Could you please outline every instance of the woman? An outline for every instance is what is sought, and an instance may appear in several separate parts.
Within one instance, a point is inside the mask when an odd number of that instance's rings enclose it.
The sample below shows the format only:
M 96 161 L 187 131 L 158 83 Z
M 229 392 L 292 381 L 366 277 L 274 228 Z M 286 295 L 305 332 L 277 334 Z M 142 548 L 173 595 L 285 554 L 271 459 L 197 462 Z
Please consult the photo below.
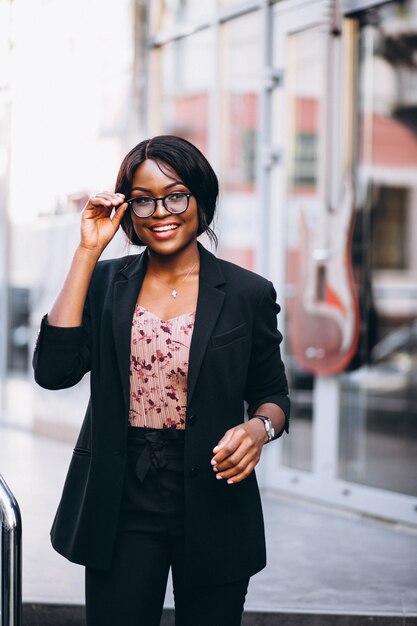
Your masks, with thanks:
M 254 469 L 265 443 L 288 430 L 289 399 L 276 322 L 278 309 L 272 284 L 260 276 L 216 258 L 196 241 L 203 232 L 215 238 L 210 228 L 218 194 L 217 178 L 203 154 L 188 141 L 172 136 L 161 136 L 141 142 L 126 156 L 120 168 L 115 192 L 102 192 L 90 198 L 82 214 L 81 238 L 63 288 L 48 315 L 43 319 L 34 357 L 35 378 L 42 387 L 59 390 L 76 384 L 86 372 L 91 371 L 91 395 L 51 534 L 54 548 L 70 560 L 86 565 L 86 606 L 88 626 L 157 626 L 160 622 L 168 572 L 172 568 L 177 626 L 238 626 L 250 577 L 265 566 L 265 549 L 262 513 Z M 143 254 L 97 263 L 98 259 L 121 225 L 132 244 L 146 246 Z M 244 401 L 250 419 L 244 419 Z

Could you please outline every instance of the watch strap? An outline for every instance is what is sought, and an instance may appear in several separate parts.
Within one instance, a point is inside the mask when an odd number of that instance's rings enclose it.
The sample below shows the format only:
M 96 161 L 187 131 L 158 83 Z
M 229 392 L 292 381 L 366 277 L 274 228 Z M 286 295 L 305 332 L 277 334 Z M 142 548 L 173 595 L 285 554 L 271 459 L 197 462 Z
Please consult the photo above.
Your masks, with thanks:
M 272 422 L 270 418 L 262 415 L 256 414 L 254 414 L 250 419 L 258 418 L 264 422 L 265 431 L 266 431 L 268 438 L 267 444 L 275 438 L 275 431 Z

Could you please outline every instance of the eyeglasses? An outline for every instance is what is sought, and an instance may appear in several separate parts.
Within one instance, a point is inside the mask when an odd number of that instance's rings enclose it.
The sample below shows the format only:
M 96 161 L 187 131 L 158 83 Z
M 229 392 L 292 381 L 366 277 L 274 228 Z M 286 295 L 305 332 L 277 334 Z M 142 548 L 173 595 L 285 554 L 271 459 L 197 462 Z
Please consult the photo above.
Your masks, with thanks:
M 170 213 L 176 215 L 180 214 L 186 211 L 189 205 L 189 199 L 193 194 L 189 192 L 174 192 L 164 197 L 156 198 L 143 196 L 129 199 L 127 202 L 137 217 L 142 218 L 146 218 L 153 215 L 157 208 L 157 201 L 162 200 L 163 207 Z

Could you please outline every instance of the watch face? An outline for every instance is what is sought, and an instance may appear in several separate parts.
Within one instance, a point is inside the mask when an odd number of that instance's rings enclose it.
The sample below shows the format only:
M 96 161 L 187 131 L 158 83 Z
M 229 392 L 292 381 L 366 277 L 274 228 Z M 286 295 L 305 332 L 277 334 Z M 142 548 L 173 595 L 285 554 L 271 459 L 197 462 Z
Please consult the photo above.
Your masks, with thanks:
M 256 417 L 262 420 L 264 424 L 265 430 L 268 436 L 268 441 L 270 441 L 274 438 L 275 434 L 274 427 L 273 429 L 272 421 L 268 418 L 264 416 L 256 415 L 252 417 Z
M 268 435 L 270 438 L 271 440 L 274 436 L 274 429 L 270 420 L 267 422 L 265 422 L 266 428 Z

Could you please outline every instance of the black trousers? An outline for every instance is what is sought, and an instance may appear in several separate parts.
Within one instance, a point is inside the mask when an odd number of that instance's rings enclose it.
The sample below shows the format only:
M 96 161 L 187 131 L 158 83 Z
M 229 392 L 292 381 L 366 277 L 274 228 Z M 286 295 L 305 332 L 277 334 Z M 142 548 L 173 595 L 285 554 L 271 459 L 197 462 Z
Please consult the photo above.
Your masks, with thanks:
M 159 626 L 161 617 L 169 570 L 172 569 L 175 606 L 175 626 L 240 626 L 249 578 L 228 584 L 199 587 L 187 587 L 184 583 L 183 492 L 183 432 L 179 431 L 130 428 L 127 465 L 118 534 L 111 568 L 105 572 L 86 568 L 86 606 L 87 626 Z

